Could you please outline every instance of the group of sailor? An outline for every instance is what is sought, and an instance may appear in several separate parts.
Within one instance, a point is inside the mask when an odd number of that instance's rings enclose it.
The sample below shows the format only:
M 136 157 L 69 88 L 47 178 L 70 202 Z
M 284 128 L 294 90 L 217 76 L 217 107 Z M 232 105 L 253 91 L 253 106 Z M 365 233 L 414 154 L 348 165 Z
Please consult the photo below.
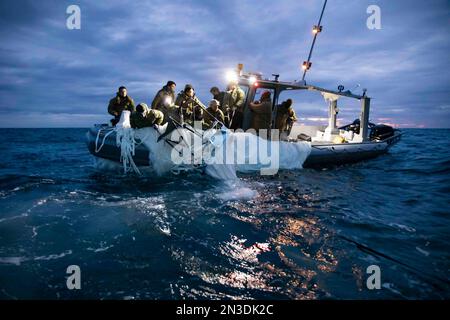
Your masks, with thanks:
M 244 115 L 245 93 L 238 84 L 233 82 L 229 84 L 225 91 L 220 91 L 219 87 L 212 87 L 210 91 L 212 98 L 207 107 L 197 98 L 194 87 L 190 84 L 186 84 L 184 88 L 175 99 L 176 85 L 175 81 L 169 81 L 155 95 L 150 107 L 144 103 L 140 103 L 136 106 L 133 100 L 128 94 L 127 89 L 123 86 L 119 87 L 115 97 L 109 101 L 108 113 L 115 117 L 110 121 L 114 127 L 119 121 L 121 114 L 125 109 L 131 112 L 130 123 L 133 128 L 150 127 L 154 125 L 162 125 L 168 122 L 172 125 L 180 125 L 184 123 L 193 125 L 195 121 L 199 121 L 204 129 L 217 128 L 224 126 L 234 130 L 242 128 Z M 270 91 L 264 91 L 259 100 L 250 103 L 249 107 L 252 113 L 251 127 L 257 131 L 264 129 L 269 130 L 272 126 L 272 99 Z M 297 120 L 295 113 L 292 107 L 292 100 L 288 99 L 276 107 L 275 128 L 283 132 L 288 132 L 293 123 Z

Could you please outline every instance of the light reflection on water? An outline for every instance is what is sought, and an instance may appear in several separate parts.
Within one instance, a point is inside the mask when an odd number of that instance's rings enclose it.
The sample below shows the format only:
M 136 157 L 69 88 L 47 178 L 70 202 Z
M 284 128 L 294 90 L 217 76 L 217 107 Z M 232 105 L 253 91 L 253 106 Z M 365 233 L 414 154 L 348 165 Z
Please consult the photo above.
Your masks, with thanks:
M 36 153 L 30 139 L 55 141 L 54 134 L 39 130 L 26 139 L 14 141 L 23 159 L 16 162 L 14 152 L 5 154 L 0 164 L 0 298 L 47 298 L 178 299 L 182 298 L 305 299 L 361 299 L 448 298 L 449 243 L 448 188 L 450 170 L 449 149 L 441 145 L 424 145 L 419 139 L 434 141 L 443 134 L 439 131 L 430 131 L 424 136 L 411 134 L 390 154 L 365 163 L 319 171 L 307 169 L 295 172 L 281 172 L 275 177 L 242 176 L 239 184 L 223 184 L 198 174 L 158 179 L 138 179 L 99 173 L 91 166 L 92 160 L 86 152 L 82 132 L 79 139 L 72 138 L 76 130 L 68 131 L 63 143 L 48 143 L 49 158 L 26 157 L 27 152 Z M 83 291 L 70 293 L 64 286 L 65 267 L 78 263 L 83 271 Z M 370 291 L 365 287 L 366 269 L 372 263 L 382 268 L 383 290 Z M 14 133 L 11 138 L 5 133 L 5 141 L 19 139 Z M 424 152 L 434 160 L 418 158 Z
M 175 251 L 174 257 L 187 271 L 190 275 L 198 277 L 209 285 L 240 289 L 254 294 L 238 296 L 244 298 L 255 295 L 255 291 L 271 293 L 274 297 L 296 299 L 314 299 L 328 294 L 319 290 L 315 279 L 318 273 L 329 273 L 334 271 L 338 262 L 333 253 L 333 249 L 326 246 L 330 236 L 325 233 L 317 218 L 306 215 L 295 215 L 291 213 L 304 208 L 307 214 L 309 195 L 288 195 L 289 202 L 288 206 L 282 206 L 265 190 L 254 199 L 244 202 L 231 202 L 224 204 L 228 209 L 225 214 L 232 219 L 248 226 L 263 240 L 257 241 L 251 241 L 243 236 L 231 232 L 230 238 L 223 241 L 210 249 L 226 263 L 212 266 L 197 256 L 186 257 L 186 252 Z M 277 196 L 284 196 L 284 191 L 277 188 Z M 182 292 L 186 293 L 186 287 Z

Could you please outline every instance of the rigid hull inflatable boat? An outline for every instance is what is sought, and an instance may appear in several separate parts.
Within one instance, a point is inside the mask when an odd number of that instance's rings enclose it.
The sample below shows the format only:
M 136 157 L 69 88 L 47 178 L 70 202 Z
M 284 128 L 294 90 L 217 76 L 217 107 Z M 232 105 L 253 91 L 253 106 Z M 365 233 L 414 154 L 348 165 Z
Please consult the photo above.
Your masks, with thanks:
M 287 135 L 281 138 L 288 143 L 310 143 L 311 150 L 304 163 L 303 167 L 320 167 L 352 163 L 373 158 L 385 153 L 396 143 L 400 140 L 402 132 L 387 125 L 376 125 L 369 122 L 370 98 L 365 95 L 357 95 L 347 91 L 334 91 L 307 84 L 303 81 L 291 83 L 278 81 L 277 77 L 273 80 L 262 79 L 261 75 L 251 74 L 244 74 L 238 73 L 240 87 L 245 91 L 246 95 L 244 110 L 243 131 L 249 129 L 251 125 L 251 111 L 249 107 L 250 102 L 254 101 L 262 90 L 270 90 L 274 93 L 272 105 L 276 107 L 279 103 L 278 99 L 283 91 L 300 90 L 314 91 L 320 93 L 328 104 L 328 126 L 309 126 L 294 124 Z M 92 126 L 87 133 L 87 143 L 90 153 L 97 157 L 114 161 L 120 163 L 121 151 L 116 141 L 115 127 L 105 124 Z M 341 97 L 360 100 L 361 107 L 360 117 L 351 124 L 341 127 L 337 127 L 338 101 Z M 133 158 L 136 166 L 151 166 L 148 148 L 143 144 L 137 143 Z M 276 110 L 274 107 L 274 119 Z
M 376 139 L 369 141 L 354 143 L 311 142 L 311 152 L 304 162 L 303 167 L 314 167 L 316 168 L 353 163 L 374 158 L 387 152 L 389 148 L 399 141 L 401 134 L 399 131 L 394 131 L 392 135 L 382 140 Z M 120 163 L 121 152 L 120 148 L 116 143 L 116 134 L 113 127 L 106 125 L 96 125 L 87 131 L 87 143 L 90 153 L 96 157 Z M 137 166 L 151 166 L 150 162 L 149 151 L 143 144 L 138 144 L 135 149 L 135 153 L 133 159 Z M 296 141 L 290 140 L 289 143 L 296 143 Z

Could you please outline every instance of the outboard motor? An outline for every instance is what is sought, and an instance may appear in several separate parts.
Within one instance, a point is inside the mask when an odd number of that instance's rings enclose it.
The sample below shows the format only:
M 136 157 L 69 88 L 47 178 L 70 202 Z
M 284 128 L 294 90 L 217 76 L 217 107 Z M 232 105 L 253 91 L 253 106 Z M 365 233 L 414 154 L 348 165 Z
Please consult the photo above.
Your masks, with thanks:
M 371 141 L 376 140 L 384 140 L 388 138 L 393 136 L 395 133 L 395 129 L 392 127 L 387 125 L 381 124 L 380 124 L 371 128 L 370 135 L 370 139 Z
M 340 127 L 339 128 L 339 129 L 347 131 L 352 131 L 356 134 L 359 134 L 360 132 L 360 119 L 355 119 L 353 122 L 353 123 Z M 373 123 L 369 122 L 368 127 L 371 128 L 375 127 L 376 125 Z

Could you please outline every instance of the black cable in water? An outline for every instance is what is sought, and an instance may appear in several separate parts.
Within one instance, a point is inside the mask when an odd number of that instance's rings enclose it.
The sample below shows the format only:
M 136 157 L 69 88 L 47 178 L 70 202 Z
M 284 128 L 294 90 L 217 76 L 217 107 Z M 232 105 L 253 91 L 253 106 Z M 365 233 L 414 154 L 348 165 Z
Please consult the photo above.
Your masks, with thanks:
M 440 290 L 445 291 L 446 289 L 441 286 L 441 282 L 445 284 L 450 285 L 450 280 L 440 278 L 433 275 L 427 274 L 423 272 L 423 270 L 418 269 L 403 262 L 397 259 L 391 257 L 383 253 L 373 249 L 352 239 L 346 237 L 341 235 L 337 234 L 337 238 L 338 237 L 342 239 L 355 245 L 359 249 L 373 255 L 381 257 L 396 263 L 405 267 L 413 271 L 424 278 L 428 278 L 428 280 L 432 280 L 432 285 Z

